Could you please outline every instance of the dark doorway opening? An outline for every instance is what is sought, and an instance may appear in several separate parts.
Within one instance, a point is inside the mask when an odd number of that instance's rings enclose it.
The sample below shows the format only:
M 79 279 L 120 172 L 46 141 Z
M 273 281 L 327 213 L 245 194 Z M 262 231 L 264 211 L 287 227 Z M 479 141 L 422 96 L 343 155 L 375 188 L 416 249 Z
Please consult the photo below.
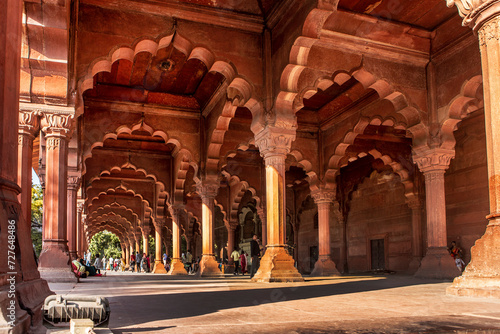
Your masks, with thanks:
M 376 240 L 371 240 L 371 269 L 374 270 L 385 270 L 385 264 L 384 243 L 384 239 L 374 239 Z

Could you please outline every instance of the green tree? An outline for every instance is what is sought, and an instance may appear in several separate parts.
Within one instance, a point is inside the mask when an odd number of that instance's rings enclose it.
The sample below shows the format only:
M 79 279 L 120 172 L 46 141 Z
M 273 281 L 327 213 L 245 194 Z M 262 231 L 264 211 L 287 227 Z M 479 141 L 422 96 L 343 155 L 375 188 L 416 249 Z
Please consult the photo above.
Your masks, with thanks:
M 43 210 L 43 192 L 41 186 L 33 184 L 31 191 L 32 196 L 31 199 L 31 236 L 37 258 L 39 256 L 42 248 L 42 232 Z
M 101 259 L 103 256 L 107 258 L 111 257 L 116 258 L 121 258 L 121 250 L 120 241 L 118 237 L 114 233 L 104 230 L 104 231 L 96 233 L 92 238 L 89 245 L 89 249 L 93 256 L 100 254 Z

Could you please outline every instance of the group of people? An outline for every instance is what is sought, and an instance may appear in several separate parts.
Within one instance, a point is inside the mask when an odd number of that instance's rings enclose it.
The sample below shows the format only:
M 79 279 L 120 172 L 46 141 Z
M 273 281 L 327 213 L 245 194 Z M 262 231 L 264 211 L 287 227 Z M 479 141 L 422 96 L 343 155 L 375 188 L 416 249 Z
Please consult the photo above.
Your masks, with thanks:
M 114 271 L 123 270 L 122 266 L 122 262 L 120 258 L 114 258 L 110 256 L 109 258 L 103 257 L 101 259 L 100 254 L 96 254 L 93 263 L 92 260 L 92 254 L 89 250 L 83 254 L 82 260 L 86 266 L 93 266 L 97 269 L 102 270 L 107 270 Z
M 263 247 L 262 247 L 257 235 L 254 234 L 250 243 L 250 260 L 248 253 L 243 250 L 234 249 L 230 256 L 234 263 L 234 270 L 233 274 L 238 275 L 240 274 L 245 275 L 248 271 L 248 266 L 251 265 L 250 274 L 250 279 L 254 276 L 258 269 L 260 265 L 260 259 L 263 251 Z M 251 264 L 249 263 L 251 259 Z
M 136 252 L 132 252 L 130 259 L 130 269 L 132 272 L 136 272 L 140 273 L 141 271 L 145 273 L 151 272 L 151 263 L 154 263 L 154 259 L 150 258 L 150 255 L 145 253 Z
M 79 257 L 72 261 L 72 267 L 73 271 L 77 276 L 81 278 L 85 278 L 89 276 L 102 276 L 101 271 L 101 266 L 99 266 L 91 265 L 87 257 L 87 254 L 85 254 L 84 257 Z M 95 258 L 99 259 L 99 254 L 97 254 Z M 103 275 L 106 276 L 106 274 Z

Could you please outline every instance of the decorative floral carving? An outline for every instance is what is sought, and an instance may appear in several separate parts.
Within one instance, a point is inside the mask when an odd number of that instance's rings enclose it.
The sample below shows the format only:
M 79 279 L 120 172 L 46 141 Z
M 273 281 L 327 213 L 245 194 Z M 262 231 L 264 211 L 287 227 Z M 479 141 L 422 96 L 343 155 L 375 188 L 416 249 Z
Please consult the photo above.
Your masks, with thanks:
M 45 116 L 44 120 L 45 126 L 44 125 L 43 130 L 48 136 L 52 135 L 56 135 L 64 137 L 68 137 L 72 129 L 74 117 L 74 115 L 68 114 L 55 114 L 45 113 L 44 116 Z
M 469 26 L 473 27 L 476 26 L 476 20 L 481 12 L 482 12 L 497 2 L 497 0 L 446 0 L 447 6 L 450 7 L 456 5 L 460 16 L 464 18 L 463 23 L 464 26 Z
M 30 147 L 31 149 L 33 146 L 33 136 L 29 134 L 19 134 L 18 137 L 18 145 L 23 147 L 26 146 Z
M 336 196 L 336 193 L 332 190 L 319 189 L 319 190 L 314 191 L 310 194 L 314 200 L 316 204 L 331 203 L 335 200 Z
M 489 40 L 497 40 L 497 42 L 500 38 L 500 17 L 496 17 L 485 23 L 482 27 L 478 32 L 479 42 L 480 42 L 480 46 L 482 46 L 486 45 Z
M 61 145 L 61 139 L 57 137 L 48 137 L 46 141 L 46 148 L 48 151 L 53 150 L 60 147 Z
M 67 185 L 68 189 L 72 190 L 76 190 L 79 188 L 80 184 L 80 182 L 81 178 L 77 176 L 69 176 L 67 180 Z
M 419 168 L 424 174 L 429 171 L 438 170 L 445 171 L 449 166 L 450 162 L 455 156 L 454 150 L 441 149 L 435 148 L 437 149 L 431 149 L 421 152 L 414 156 L 414 160 L 417 164 Z
M 220 182 L 212 180 L 206 180 L 200 182 L 196 185 L 197 191 L 200 196 L 203 199 L 201 200 L 214 199 L 217 195 L 220 184 Z
M 296 129 L 287 129 L 269 126 L 256 135 L 255 142 L 259 149 L 262 157 L 266 160 L 266 165 L 270 165 L 283 164 L 287 154 L 290 152 L 291 144 L 295 139 L 296 133 Z

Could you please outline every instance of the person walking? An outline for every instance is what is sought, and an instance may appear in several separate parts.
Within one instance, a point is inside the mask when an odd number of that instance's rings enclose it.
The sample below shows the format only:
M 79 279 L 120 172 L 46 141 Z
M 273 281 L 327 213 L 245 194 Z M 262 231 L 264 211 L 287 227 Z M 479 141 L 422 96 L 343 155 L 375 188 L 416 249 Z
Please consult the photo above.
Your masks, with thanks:
M 191 250 L 187 250 L 186 257 L 186 265 L 188 273 L 188 274 L 192 273 L 192 265 L 193 257 L 190 251 Z
M 135 255 L 132 251 L 132 253 L 130 257 L 130 268 L 132 272 L 134 272 L 135 266 Z
M 253 277 L 257 271 L 259 266 L 260 266 L 260 248 L 256 234 L 254 234 L 252 239 L 250 243 L 251 249 L 251 257 L 252 261 L 251 268 L 250 278 L 254 278 Z
M 451 241 L 451 245 L 448 249 L 448 250 L 450 254 L 454 259 L 457 267 L 462 273 L 465 269 L 465 263 L 462 259 L 463 252 L 461 248 L 457 246 L 455 241 Z
M 140 253 L 138 252 L 136 252 L 136 260 L 137 272 L 139 273 L 141 272 L 142 262 L 142 257 Z
M 235 248 L 231 254 L 231 258 L 233 259 L 234 263 L 234 270 L 233 275 L 238 275 L 239 264 L 240 256 L 240 255 L 237 249 Z

